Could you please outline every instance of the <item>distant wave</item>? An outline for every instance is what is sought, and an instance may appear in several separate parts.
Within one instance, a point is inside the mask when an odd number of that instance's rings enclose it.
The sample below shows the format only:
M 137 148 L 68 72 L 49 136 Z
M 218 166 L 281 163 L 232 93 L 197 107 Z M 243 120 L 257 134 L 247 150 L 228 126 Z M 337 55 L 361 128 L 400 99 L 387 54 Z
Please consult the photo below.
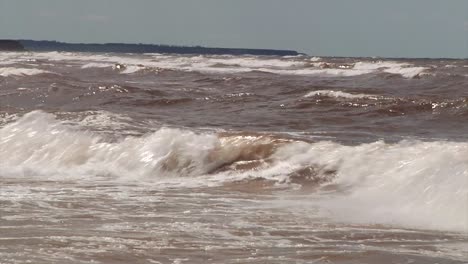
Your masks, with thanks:
M 258 71 L 282 75 L 295 75 L 310 76 L 333 77 L 339 76 L 344 77 L 350 77 L 376 73 L 386 73 L 399 75 L 405 78 L 411 78 L 420 77 L 428 72 L 429 68 L 414 66 L 408 63 L 397 62 L 395 61 L 357 62 L 349 65 L 344 65 L 341 63 L 327 62 L 323 62 L 321 58 L 316 57 L 305 59 L 303 57 L 285 58 L 274 58 L 254 56 L 192 56 L 150 54 L 146 54 L 144 58 L 138 58 L 124 54 L 95 54 L 60 52 L 42 52 L 44 53 L 25 54 L 18 54 L 13 57 L 9 58 L 14 62 L 26 61 L 32 59 L 37 59 L 53 61 L 68 61 L 69 63 L 79 65 L 82 69 L 95 68 L 107 68 L 117 64 L 124 66 L 119 72 L 123 74 L 131 74 L 149 69 L 163 69 L 181 71 L 220 74 L 232 74 Z
M 414 67 L 409 64 L 389 61 L 382 61 L 380 62 L 371 62 L 373 63 L 365 62 L 359 62 L 355 63 L 353 69 L 360 70 L 368 70 L 373 71 L 382 70 L 383 72 L 400 75 L 406 78 L 413 78 L 425 72 L 429 68 L 421 67 Z
M 393 74 L 398 74 L 406 78 L 414 78 L 420 76 L 429 68 L 419 67 L 408 67 L 400 68 L 396 67 L 394 68 L 385 69 L 384 72 L 390 73 Z
M 372 71 L 368 70 L 361 70 L 339 69 L 335 69 L 331 68 L 327 69 L 315 68 L 309 68 L 292 70 L 288 70 L 266 69 L 264 68 L 259 70 L 261 71 L 268 72 L 283 75 L 294 75 L 311 76 L 334 77 L 338 76 L 349 77 L 362 75 L 372 73 Z
M 4 77 L 13 76 L 22 76 L 26 75 L 28 76 L 33 75 L 37 75 L 46 73 L 50 73 L 50 72 L 43 70 L 31 68 L 18 68 L 10 67 L 6 67 L 4 68 L 0 68 L 0 76 Z
M 366 98 L 373 99 L 377 99 L 377 97 L 373 95 L 361 94 L 353 94 L 345 92 L 340 91 L 328 90 L 316 90 L 318 91 L 313 91 L 303 96 L 306 97 L 323 96 L 339 98 L 354 99 L 359 99 Z
M 81 67 L 82 69 L 95 68 L 102 68 L 113 67 L 114 65 L 115 64 L 105 63 L 100 63 L 92 62 L 94 63 L 89 63 L 85 64 L 82 66 Z

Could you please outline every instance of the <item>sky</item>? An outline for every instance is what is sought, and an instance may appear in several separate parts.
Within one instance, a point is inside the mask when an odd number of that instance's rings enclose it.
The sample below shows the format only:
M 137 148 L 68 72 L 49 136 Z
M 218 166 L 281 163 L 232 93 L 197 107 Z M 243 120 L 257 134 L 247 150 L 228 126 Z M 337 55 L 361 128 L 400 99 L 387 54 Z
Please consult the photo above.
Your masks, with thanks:
M 392 57 L 443 57 L 464 58 L 468 57 L 468 0 L 248 0 L 0 0 L 0 38 L 46 40 L 55 40 L 82 43 L 102 43 L 111 42 L 209 46 L 216 47 L 292 49 L 315 56 L 369 56 Z

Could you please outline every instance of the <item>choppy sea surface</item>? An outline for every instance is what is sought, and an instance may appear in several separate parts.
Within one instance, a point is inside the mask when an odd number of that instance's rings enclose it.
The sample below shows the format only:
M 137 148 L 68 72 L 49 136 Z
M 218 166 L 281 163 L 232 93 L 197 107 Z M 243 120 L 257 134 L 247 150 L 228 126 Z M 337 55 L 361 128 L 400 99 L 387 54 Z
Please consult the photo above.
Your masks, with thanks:
M 188 56 L 155 54 L 29 53 L 2 53 L 0 57 L 0 263 L 360 263 L 468 263 L 468 65 L 466 60 L 427 60 L 360 58 L 220 56 Z

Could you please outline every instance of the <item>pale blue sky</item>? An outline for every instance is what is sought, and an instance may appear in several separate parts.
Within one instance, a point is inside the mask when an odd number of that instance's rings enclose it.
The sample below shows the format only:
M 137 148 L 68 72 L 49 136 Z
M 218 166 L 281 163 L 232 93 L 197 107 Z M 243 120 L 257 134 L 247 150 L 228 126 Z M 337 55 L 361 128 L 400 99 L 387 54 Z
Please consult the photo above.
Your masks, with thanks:
M 71 42 L 111 42 L 144 43 L 230 47 L 292 49 L 312 55 L 347 56 L 426 57 L 468 57 L 468 0 L 202 0 L 0 0 L 0 38 L 48 40 L 57 40 Z

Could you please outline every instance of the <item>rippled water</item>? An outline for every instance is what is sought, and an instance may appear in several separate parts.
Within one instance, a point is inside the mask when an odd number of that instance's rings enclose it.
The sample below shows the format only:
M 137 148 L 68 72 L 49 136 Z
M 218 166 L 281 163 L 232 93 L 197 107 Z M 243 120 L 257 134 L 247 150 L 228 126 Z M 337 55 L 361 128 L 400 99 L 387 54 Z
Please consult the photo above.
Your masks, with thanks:
M 464 60 L 398 60 L 298 57 L 206 56 L 62 53 L 0 53 L 0 263 L 398 263 L 466 263 L 468 259 L 468 181 L 467 100 L 468 69 Z

